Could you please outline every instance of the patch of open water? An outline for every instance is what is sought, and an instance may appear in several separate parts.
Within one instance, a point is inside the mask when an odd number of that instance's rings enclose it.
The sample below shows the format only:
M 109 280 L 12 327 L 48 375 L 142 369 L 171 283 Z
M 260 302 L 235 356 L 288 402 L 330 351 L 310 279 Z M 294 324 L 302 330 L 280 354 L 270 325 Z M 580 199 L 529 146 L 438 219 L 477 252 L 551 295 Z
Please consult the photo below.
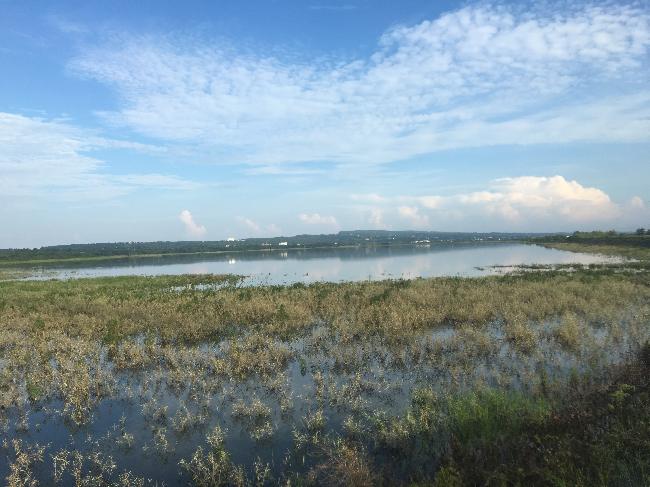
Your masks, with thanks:
M 375 247 L 371 248 L 293 249 L 282 251 L 246 252 L 206 255 L 157 257 L 122 259 L 73 265 L 67 264 L 33 268 L 30 279 L 72 279 L 76 278 L 139 275 L 224 274 L 233 274 L 245 276 L 242 285 L 270 285 L 321 282 L 334 282 L 448 276 L 478 276 L 498 274 L 518 266 L 571 264 L 583 265 L 621 262 L 621 258 L 551 249 L 540 246 L 508 243 L 472 244 L 458 243 L 454 244 L 437 244 L 426 247 L 420 246 Z

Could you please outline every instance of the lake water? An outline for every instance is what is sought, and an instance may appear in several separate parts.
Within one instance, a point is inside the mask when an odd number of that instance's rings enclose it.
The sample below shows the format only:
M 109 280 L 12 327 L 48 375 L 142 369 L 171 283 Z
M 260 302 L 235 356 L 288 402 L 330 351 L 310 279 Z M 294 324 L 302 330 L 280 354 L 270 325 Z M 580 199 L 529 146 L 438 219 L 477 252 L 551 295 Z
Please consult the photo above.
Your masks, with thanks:
M 617 258 L 591 254 L 562 251 L 539 246 L 514 243 L 494 244 L 472 244 L 458 243 L 440 245 L 361 248 L 296 249 L 178 256 L 129 258 L 82 264 L 41 267 L 33 269 L 33 279 L 62 279 L 127 275 L 232 274 L 247 276 L 243 284 L 290 284 L 298 282 L 309 283 L 319 281 L 332 282 L 446 276 L 479 276 L 501 273 L 514 266 L 540 264 L 592 264 L 618 262 Z

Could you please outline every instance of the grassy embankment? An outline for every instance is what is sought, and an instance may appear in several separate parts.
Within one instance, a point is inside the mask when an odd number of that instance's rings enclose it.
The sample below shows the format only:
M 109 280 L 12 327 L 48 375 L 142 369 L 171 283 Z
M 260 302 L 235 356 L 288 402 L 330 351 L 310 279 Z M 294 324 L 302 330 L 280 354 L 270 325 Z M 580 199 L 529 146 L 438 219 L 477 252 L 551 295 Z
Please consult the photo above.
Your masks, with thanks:
M 574 235 L 566 237 L 542 238 L 531 239 L 530 241 L 551 248 L 575 252 L 583 252 L 624 257 L 625 258 L 638 260 L 640 266 L 645 267 L 650 266 L 650 235 L 622 234 L 617 234 L 614 232 L 576 232 Z

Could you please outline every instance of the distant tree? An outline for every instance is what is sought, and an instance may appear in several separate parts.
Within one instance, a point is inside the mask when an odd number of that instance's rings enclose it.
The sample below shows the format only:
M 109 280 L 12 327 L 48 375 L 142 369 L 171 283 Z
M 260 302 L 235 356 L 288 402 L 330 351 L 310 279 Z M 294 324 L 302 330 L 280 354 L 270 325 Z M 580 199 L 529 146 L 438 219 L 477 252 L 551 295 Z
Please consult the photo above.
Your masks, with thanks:
M 646 235 L 650 235 L 650 228 L 646 230 Z
M 639 235 L 644 235 L 646 232 L 647 231 L 643 228 L 639 228 L 636 230 L 636 234 Z

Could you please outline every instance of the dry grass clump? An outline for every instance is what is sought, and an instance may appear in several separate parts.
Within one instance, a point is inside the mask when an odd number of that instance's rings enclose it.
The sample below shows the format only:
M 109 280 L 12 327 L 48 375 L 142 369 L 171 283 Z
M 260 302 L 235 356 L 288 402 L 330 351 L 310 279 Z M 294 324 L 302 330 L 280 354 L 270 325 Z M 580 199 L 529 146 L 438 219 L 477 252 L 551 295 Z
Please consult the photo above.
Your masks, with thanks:
M 584 337 L 585 329 L 584 325 L 575 314 L 570 313 L 566 313 L 562 318 L 558 326 L 554 332 L 554 336 L 561 345 L 567 349 L 574 351 L 578 350 Z
M 172 419 L 172 424 L 176 432 L 183 433 L 200 426 L 204 425 L 208 419 L 207 415 L 202 411 L 191 411 L 183 401 Z
M 458 328 L 452 338 L 448 340 L 445 346 L 448 352 L 455 352 L 462 361 L 467 362 L 473 362 L 477 360 L 487 360 L 494 356 L 498 353 L 500 346 L 498 340 L 486 329 L 466 325 Z
M 112 456 L 97 450 L 98 444 L 92 449 L 87 452 L 81 452 L 77 450 L 71 450 L 61 449 L 51 455 L 53 470 L 52 479 L 56 485 L 61 483 L 79 486 L 102 486 L 106 485 L 126 487 L 144 487 L 145 479 L 137 476 L 127 470 L 118 474 L 118 467 Z
M 255 397 L 248 403 L 243 400 L 239 400 L 234 403 L 232 409 L 232 416 L 236 419 L 244 422 L 246 429 L 254 440 L 259 441 L 269 440 L 273 435 L 275 431 L 275 427 L 271 421 L 272 412 L 270 407 L 265 405 L 259 398 Z
M 308 413 L 303 419 L 306 429 L 309 433 L 314 434 L 322 432 L 324 430 L 326 423 L 326 418 L 322 409 L 319 409 Z
M 191 474 L 192 479 L 196 486 L 213 487 L 230 485 L 243 486 L 246 484 L 246 479 L 242 469 L 235 466 L 232 462 L 224 444 L 224 433 L 217 425 L 207 436 L 208 447 L 206 452 L 200 445 L 189 460 L 180 460 L 180 466 Z
M 117 345 L 111 345 L 108 350 L 109 356 L 117 369 L 143 369 L 151 365 L 154 358 L 153 351 L 143 343 L 137 341 L 125 340 Z
M 91 343 L 71 339 L 68 343 L 69 350 L 57 350 L 54 354 L 55 365 L 53 369 L 54 383 L 57 387 L 57 391 L 64 401 L 64 412 L 77 424 L 82 424 L 88 421 L 94 405 L 103 398 L 111 394 L 114 378 L 100 363 L 100 350 Z
M 284 369 L 292 358 L 293 354 L 285 344 L 272 340 L 262 334 L 253 334 L 240 339 L 228 340 L 224 355 L 213 359 L 212 366 L 217 374 L 221 374 L 241 380 L 256 374 L 260 376 L 269 376 Z
M 533 327 L 533 324 L 529 323 L 526 318 L 523 317 L 519 318 L 514 318 L 507 322 L 504 328 L 505 339 L 512 345 L 514 349 L 522 353 L 529 354 L 533 352 L 538 346 L 539 335 Z
M 360 445 L 338 439 L 324 448 L 324 461 L 314 468 L 310 475 L 316 479 L 319 484 L 330 486 L 341 486 L 370 487 L 377 484 L 377 478 L 373 471 L 373 467 L 364 448 Z
M 35 486 L 39 484 L 34 475 L 33 469 L 36 463 L 43 463 L 43 458 L 45 447 L 37 444 L 34 445 L 24 446 L 22 440 L 14 439 L 12 443 L 14 454 L 14 459 L 10 466 L 10 472 L 6 479 L 7 487 Z

